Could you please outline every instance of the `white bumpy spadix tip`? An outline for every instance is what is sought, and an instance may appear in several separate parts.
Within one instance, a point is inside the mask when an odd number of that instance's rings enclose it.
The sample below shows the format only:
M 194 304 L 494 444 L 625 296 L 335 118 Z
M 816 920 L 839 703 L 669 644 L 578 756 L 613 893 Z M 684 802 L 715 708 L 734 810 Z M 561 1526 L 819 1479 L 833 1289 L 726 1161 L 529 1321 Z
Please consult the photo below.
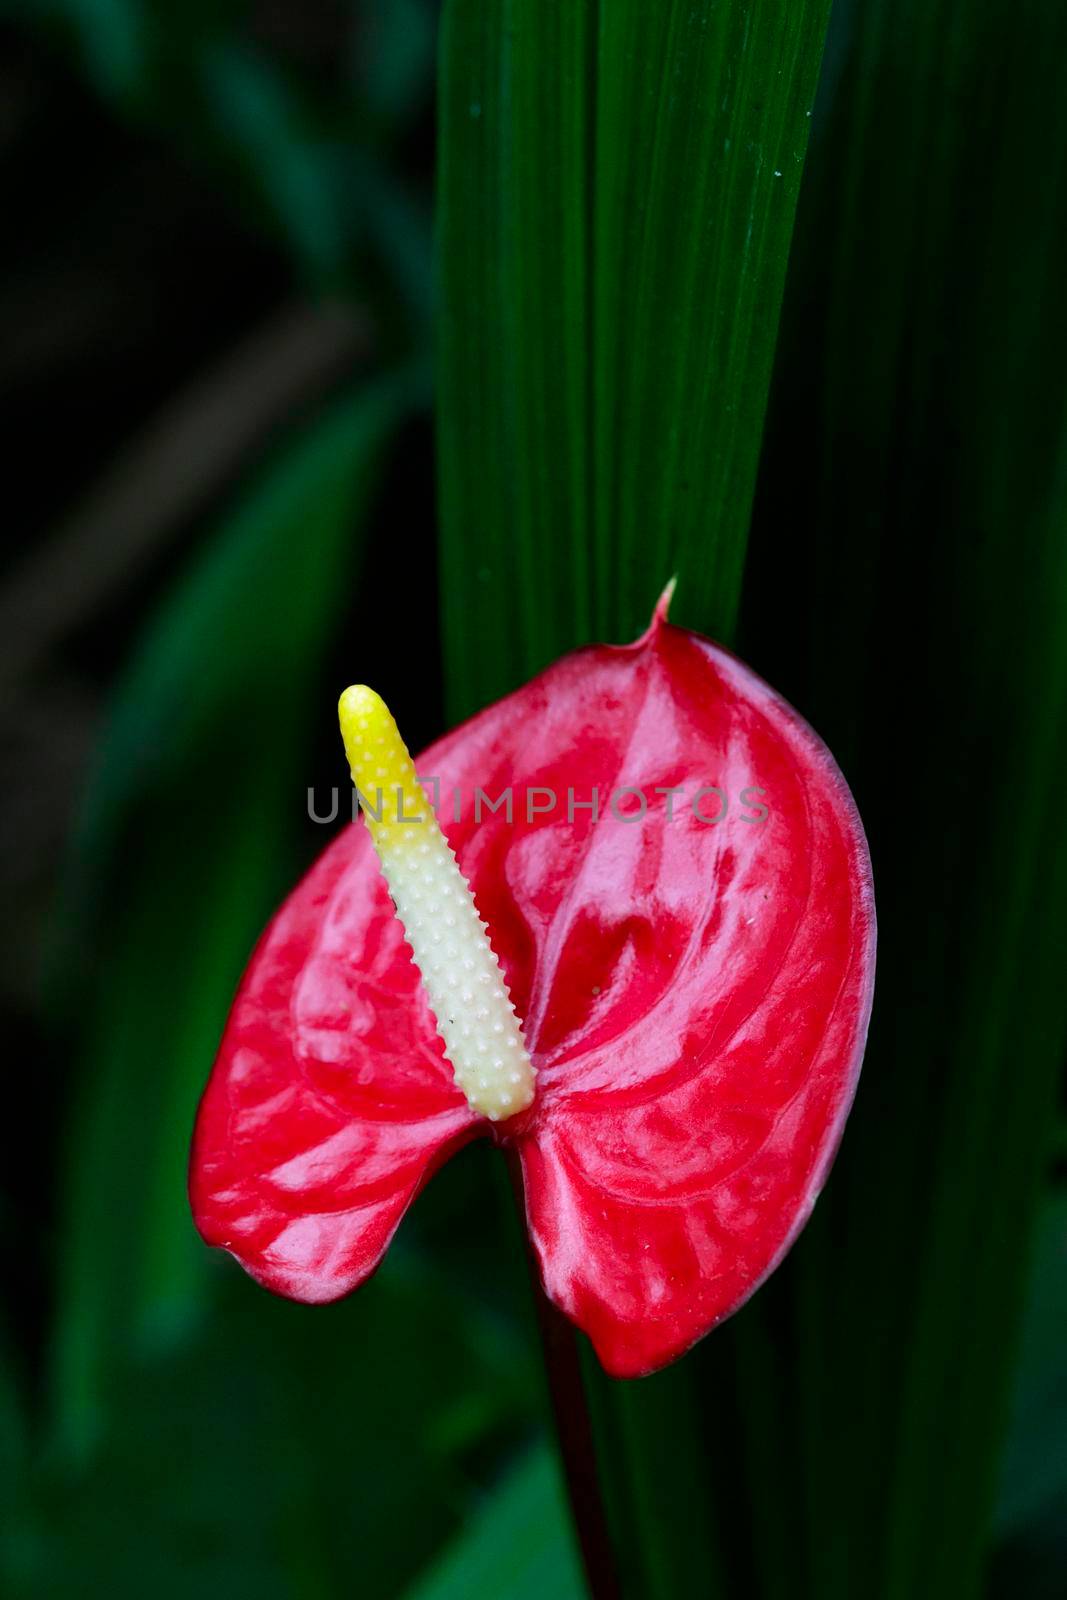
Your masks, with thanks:
M 528 1108 L 534 1097 L 535 1072 L 486 927 L 479 915 L 470 888 L 418 782 L 413 764 L 389 709 L 375 692 L 362 685 L 346 689 L 339 701 L 340 726 L 355 788 L 392 898 L 418 968 L 457 1083 L 474 1111 L 496 1122 Z

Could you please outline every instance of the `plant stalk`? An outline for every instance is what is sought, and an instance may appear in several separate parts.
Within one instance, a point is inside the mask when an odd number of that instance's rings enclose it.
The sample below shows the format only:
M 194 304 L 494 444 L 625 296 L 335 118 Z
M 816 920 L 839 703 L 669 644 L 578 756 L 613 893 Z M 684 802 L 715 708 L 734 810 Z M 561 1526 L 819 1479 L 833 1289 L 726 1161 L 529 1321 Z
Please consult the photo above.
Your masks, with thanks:
M 591 1418 L 582 1375 L 577 1331 L 567 1318 L 554 1306 L 545 1293 L 527 1229 L 523 1183 L 517 1155 L 510 1147 L 506 1152 L 509 1175 L 523 1233 L 548 1389 L 569 1498 L 591 1600 L 620 1600 L 622 1592 L 598 1469 Z

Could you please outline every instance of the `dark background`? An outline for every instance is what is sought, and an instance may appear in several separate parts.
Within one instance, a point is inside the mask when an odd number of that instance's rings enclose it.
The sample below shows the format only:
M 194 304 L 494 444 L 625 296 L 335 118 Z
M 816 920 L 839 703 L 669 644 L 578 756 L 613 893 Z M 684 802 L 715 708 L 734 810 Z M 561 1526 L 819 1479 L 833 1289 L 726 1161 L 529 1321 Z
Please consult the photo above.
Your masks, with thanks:
M 458 1161 L 366 1297 L 307 1323 L 198 1245 L 182 1194 L 189 1116 L 226 1004 L 259 923 L 328 834 L 306 818 L 306 786 L 344 781 L 331 705 L 356 653 L 388 652 L 397 624 L 380 595 L 394 581 L 397 536 L 423 563 L 402 604 L 426 670 L 393 690 L 409 738 L 418 746 L 442 727 L 429 388 L 435 6 L 407 4 L 29 7 L 0 28 L 0 134 L 5 244 L 0 272 L 0 361 L 8 506 L 0 621 L 3 775 L 0 868 L 7 924 L 3 1001 L 9 1081 L 2 1221 L 7 1287 L 3 1325 L 3 1593 L 401 1594 L 479 1514 L 488 1491 L 530 1495 L 549 1540 L 542 1580 L 577 1583 L 557 1470 L 549 1453 L 520 1244 L 507 1207 L 470 1223 L 471 1195 L 496 1194 L 482 1151 Z M 338 530 L 370 520 L 362 572 L 332 598 L 296 742 L 286 740 L 287 683 L 272 681 L 271 643 L 291 629 L 286 582 L 265 596 L 248 570 L 247 614 L 266 608 L 267 635 L 206 599 L 214 553 L 239 543 L 242 517 L 284 565 L 331 486 L 301 452 L 360 453 L 344 410 L 384 373 L 407 370 L 405 398 L 367 450 L 366 495 L 337 491 Z M 280 733 L 267 716 L 250 753 L 241 740 L 242 686 L 258 676 L 278 691 Z M 160 686 L 143 662 L 171 626 L 157 661 L 177 653 L 173 685 Z M 186 1062 L 175 1102 L 159 1087 L 168 1048 Z M 220 910 L 215 851 L 232 857 L 232 906 Z M 278 787 L 264 805 L 250 761 L 272 766 Z M 292 525 L 266 526 L 293 484 Z

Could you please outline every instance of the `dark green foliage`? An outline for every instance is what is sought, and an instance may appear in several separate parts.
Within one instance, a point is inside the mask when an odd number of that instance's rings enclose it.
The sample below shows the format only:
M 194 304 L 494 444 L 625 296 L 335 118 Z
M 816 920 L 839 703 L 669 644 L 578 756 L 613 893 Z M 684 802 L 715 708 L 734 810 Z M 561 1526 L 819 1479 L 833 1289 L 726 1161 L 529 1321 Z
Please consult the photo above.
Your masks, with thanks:
M 387 6 L 380 0 L 361 0 L 350 8 L 346 53 L 337 58 L 336 19 L 325 11 L 302 28 L 280 12 L 250 19 L 244 0 L 203 0 L 178 6 L 157 0 L 0 0 L 0 15 L 28 16 L 64 46 L 92 84 L 123 116 L 170 138 L 181 153 L 217 170 L 243 209 L 274 231 L 291 253 L 298 271 L 319 289 L 353 290 L 369 262 L 385 267 L 401 305 L 421 319 L 428 309 L 428 193 L 425 185 L 413 184 L 394 155 L 397 141 L 428 102 L 434 16 L 432 0 L 410 0 Z
M 87 803 L 74 869 L 84 919 L 59 960 L 66 979 L 92 949 L 81 1022 L 86 1090 L 71 1127 L 67 1222 L 59 1252 L 57 1400 L 61 1438 L 80 1455 L 93 1443 L 109 1402 L 108 1368 L 127 1343 L 136 1351 L 170 1343 L 199 1307 L 207 1261 L 180 1204 L 192 1116 L 243 961 L 295 868 L 294 833 L 305 800 L 293 779 L 310 752 L 306 704 L 321 688 L 321 669 L 348 594 L 360 576 L 355 544 L 385 442 L 408 396 L 394 381 L 340 405 L 267 473 L 167 604 L 120 694 Z M 101 968 L 109 982 L 92 982 Z
M 787 5 L 593 3 L 589 0 L 451 0 L 445 11 L 441 77 L 438 249 L 441 292 L 438 414 L 446 665 L 456 712 L 465 712 L 513 686 L 567 648 L 599 637 L 625 641 L 643 630 L 666 580 L 680 570 L 678 615 L 726 635 L 733 628 L 779 308 L 827 9 L 823 0 Z
M 883 930 L 878 991 L 866 1074 L 836 1175 L 808 1233 L 774 1283 L 679 1369 L 625 1390 L 590 1375 L 630 1594 L 969 1596 L 981 1591 L 1035 1206 L 1043 1189 L 1065 1033 L 1067 855 L 1057 840 L 1057 799 L 1067 779 L 1067 483 L 1064 454 L 1067 335 L 1056 265 L 1064 257 L 1067 130 L 1053 82 L 1067 40 L 1054 10 L 875 0 L 837 15 L 801 213 L 743 600 L 743 650 L 816 724 L 843 761 L 870 829 Z M 763 405 L 761 367 L 709 361 L 706 387 L 684 387 L 693 354 L 716 348 L 704 316 L 724 273 L 744 277 L 730 181 L 760 217 L 753 168 L 719 160 L 709 209 L 700 160 L 674 158 L 666 181 L 655 156 L 711 134 L 693 43 L 675 68 L 671 52 L 703 7 L 633 8 L 641 48 L 612 53 L 624 5 L 579 29 L 581 9 L 457 4 L 444 78 L 442 419 L 446 633 L 456 701 L 463 708 L 591 632 L 627 638 L 672 566 L 680 571 L 676 615 L 717 634 L 730 629 L 745 552 L 752 423 L 731 439 L 723 415 Z M 628 212 L 606 254 L 588 245 L 588 229 L 617 205 Z M 789 240 L 785 218 L 764 263 L 770 280 Z M 476 52 L 468 36 L 475 14 L 492 19 Z M 585 137 L 590 169 L 574 167 L 574 129 Z M 537 71 L 538 53 L 564 61 L 563 73 Z M 535 161 L 558 138 L 571 159 Z
M 304 822 L 306 783 L 341 779 L 315 752 L 331 740 L 336 678 L 387 647 L 398 552 L 432 567 L 435 530 L 402 491 L 425 465 L 406 419 L 424 412 L 430 349 L 430 74 L 439 42 L 436 349 L 441 645 L 427 626 L 418 663 L 381 686 L 417 738 L 484 703 L 576 643 L 632 638 L 676 571 L 675 618 L 731 641 L 809 717 L 841 759 L 869 828 L 882 926 L 879 979 L 867 1067 L 836 1170 L 810 1227 L 774 1281 L 685 1361 L 653 1379 L 614 1385 L 588 1360 L 586 1379 L 627 1600 L 968 1600 L 1063 1594 L 1067 1473 L 1063 1340 L 1067 1252 L 1065 1144 L 1056 1100 L 1066 1041 L 1067 861 L 1058 811 L 1067 779 L 1067 139 L 1063 9 L 1037 0 L 847 0 L 834 11 L 814 116 L 826 0 L 446 0 L 441 21 L 431 0 L 362 0 L 338 18 L 267 6 L 32 0 L 18 20 L 140 136 L 171 147 L 271 244 L 280 278 L 351 296 L 369 327 L 364 376 L 289 428 L 157 584 L 106 722 L 67 877 L 47 1008 L 73 1091 L 42 1096 L 62 1192 L 28 1245 L 19 1232 L 34 1206 L 13 1188 L 0 1215 L 7 1236 L 45 1261 L 43 1306 L 0 1330 L 0 1589 L 43 1600 L 93 1593 L 303 1600 L 582 1592 L 544 1409 L 517 1225 L 494 1151 L 472 1148 L 433 1180 L 375 1281 L 346 1305 L 315 1311 L 274 1301 L 198 1244 L 183 1197 L 188 1129 L 234 984 L 262 921 L 325 834 Z

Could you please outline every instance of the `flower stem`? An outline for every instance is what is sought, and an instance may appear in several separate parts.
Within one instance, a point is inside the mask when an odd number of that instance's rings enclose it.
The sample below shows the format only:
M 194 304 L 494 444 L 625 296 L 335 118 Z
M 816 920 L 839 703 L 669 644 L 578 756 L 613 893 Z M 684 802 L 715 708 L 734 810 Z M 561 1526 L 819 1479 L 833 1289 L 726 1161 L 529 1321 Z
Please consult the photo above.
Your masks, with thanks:
M 577 1331 L 545 1294 L 526 1226 L 524 1193 L 519 1162 L 512 1148 L 506 1152 L 509 1174 L 527 1245 L 527 1258 L 549 1392 L 573 1519 L 575 1524 L 591 1600 L 620 1600 L 621 1588 L 598 1471 L 591 1419 L 582 1374 Z

